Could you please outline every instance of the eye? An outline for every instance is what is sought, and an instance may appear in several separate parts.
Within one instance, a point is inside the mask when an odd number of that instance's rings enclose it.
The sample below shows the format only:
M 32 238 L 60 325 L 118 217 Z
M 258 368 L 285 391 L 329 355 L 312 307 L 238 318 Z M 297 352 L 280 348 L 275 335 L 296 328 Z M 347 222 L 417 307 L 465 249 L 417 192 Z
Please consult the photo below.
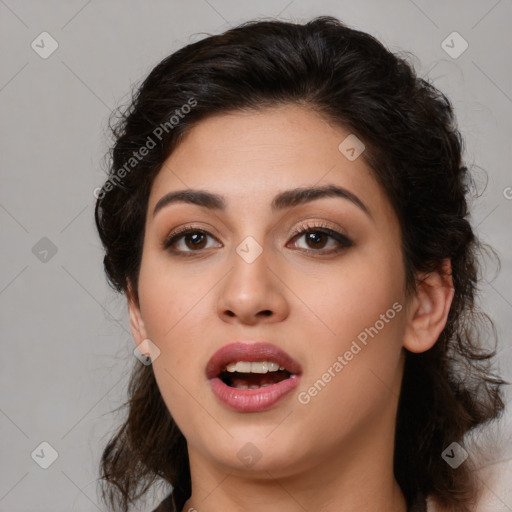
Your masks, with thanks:
M 331 246 L 331 250 L 327 249 L 327 253 L 337 252 L 353 245 L 352 241 L 344 235 L 332 229 L 325 225 L 312 225 L 314 226 L 301 225 L 294 234 L 292 240 L 304 237 L 305 243 L 309 246 L 301 248 L 307 251 L 316 252 L 324 251 L 326 243 L 329 239 L 334 242 Z
M 352 241 L 344 235 L 332 229 L 325 225 L 302 225 L 292 234 L 292 241 L 304 237 L 308 247 L 298 248 L 310 252 L 326 252 L 328 253 L 337 252 L 353 245 Z M 188 256 L 195 252 L 200 252 L 207 247 L 207 239 L 214 237 L 207 232 L 198 228 L 187 226 L 171 233 L 165 240 L 162 245 L 163 249 L 179 255 Z M 331 248 L 325 251 L 325 244 L 331 239 Z
M 185 227 L 170 234 L 163 243 L 163 248 L 172 252 L 179 253 L 185 253 L 198 252 L 206 247 L 206 241 L 208 237 L 214 238 L 210 234 L 203 230 L 192 227 Z

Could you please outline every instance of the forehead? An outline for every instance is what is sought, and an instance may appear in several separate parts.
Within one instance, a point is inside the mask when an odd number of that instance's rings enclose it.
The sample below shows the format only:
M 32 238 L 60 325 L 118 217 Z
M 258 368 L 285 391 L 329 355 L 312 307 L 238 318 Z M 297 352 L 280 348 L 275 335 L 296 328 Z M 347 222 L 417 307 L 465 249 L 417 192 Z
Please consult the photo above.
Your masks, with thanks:
M 247 211 L 250 205 L 269 208 L 277 192 L 299 187 L 308 187 L 335 184 L 348 190 L 357 196 L 377 215 L 393 216 L 388 200 L 362 156 L 351 160 L 340 148 L 344 149 L 344 140 L 353 141 L 354 135 L 348 130 L 330 123 L 310 109 L 296 106 L 283 106 L 254 112 L 236 112 L 213 116 L 201 121 L 190 130 L 167 159 L 153 182 L 149 205 L 150 212 L 162 196 L 171 191 L 188 188 L 206 190 L 225 195 L 228 206 L 227 210 L 237 211 L 237 205 Z

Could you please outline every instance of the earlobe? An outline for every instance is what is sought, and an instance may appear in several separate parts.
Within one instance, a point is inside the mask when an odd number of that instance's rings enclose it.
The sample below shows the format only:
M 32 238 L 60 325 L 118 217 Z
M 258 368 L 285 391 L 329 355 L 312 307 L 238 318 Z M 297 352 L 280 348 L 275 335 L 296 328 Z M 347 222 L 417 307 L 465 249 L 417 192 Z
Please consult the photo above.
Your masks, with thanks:
M 403 343 L 404 348 L 412 352 L 421 353 L 433 347 L 445 327 L 454 294 L 450 260 L 444 260 L 442 271 L 419 275 L 418 281 L 417 292 L 411 300 L 408 310 L 408 317 Z

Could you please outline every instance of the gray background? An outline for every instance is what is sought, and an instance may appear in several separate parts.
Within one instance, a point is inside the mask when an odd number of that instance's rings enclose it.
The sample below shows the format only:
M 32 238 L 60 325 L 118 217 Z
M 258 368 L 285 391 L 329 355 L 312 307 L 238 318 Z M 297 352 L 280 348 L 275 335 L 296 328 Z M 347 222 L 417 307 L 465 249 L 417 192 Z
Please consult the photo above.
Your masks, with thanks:
M 124 300 L 107 288 L 102 269 L 102 250 L 93 225 L 94 191 L 104 180 L 107 118 L 113 108 L 128 100 L 131 84 L 140 81 L 158 61 L 181 46 L 254 17 L 273 16 L 300 21 L 322 14 L 331 14 L 378 37 L 392 50 L 412 51 L 417 72 L 428 77 L 452 99 L 466 143 L 466 162 L 488 172 L 489 185 L 473 206 L 474 222 L 481 239 L 496 248 L 502 261 L 501 274 L 489 267 L 482 285 L 482 304 L 496 322 L 501 339 L 499 364 L 503 376 L 512 382 L 512 247 L 511 240 L 512 184 L 511 163 L 512 79 L 510 60 L 512 53 L 512 4 L 511 0 L 451 1 L 334 1 L 278 0 L 254 2 L 229 0 L 152 1 L 78 0 L 68 1 L 0 0 L 0 69 L 1 169 L 0 212 L 2 251 L 0 279 L 0 310 L 2 330 L 2 357 L 0 361 L 0 511 L 105 511 L 97 496 L 98 461 L 103 447 L 119 418 L 109 412 L 123 402 L 133 351 Z M 30 455 L 45 440 L 58 452 L 58 457 L 48 469 L 42 469 Z M 466 51 L 454 59 L 440 45 L 455 30 L 469 45 Z M 56 40 L 59 48 L 45 60 L 30 46 L 34 40 L 44 52 L 51 48 L 44 31 Z M 461 51 L 461 41 L 447 39 L 454 51 Z M 156 492 L 147 509 L 163 497 Z M 485 184 L 480 171 L 476 181 Z

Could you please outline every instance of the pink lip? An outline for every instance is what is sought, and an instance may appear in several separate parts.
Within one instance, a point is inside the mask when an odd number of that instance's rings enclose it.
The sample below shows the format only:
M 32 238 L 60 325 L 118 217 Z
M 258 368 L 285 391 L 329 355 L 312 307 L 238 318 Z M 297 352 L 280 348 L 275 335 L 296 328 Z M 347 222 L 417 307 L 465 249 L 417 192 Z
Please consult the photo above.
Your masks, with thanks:
M 210 380 L 212 391 L 223 404 L 234 410 L 242 412 L 256 412 L 270 408 L 298 385 L 302 371 L 300 364 L 284 351 L 273 345 L 261 342 L 253 343 L 236 342 L 225 346 L 218 350 L 211 358 L 206 367 L 206 376 Z M 291 377 L 276 384 L 257 389 L 242 389 L 230 387 L 217 377 L 227 364 L 238 361 L 246 361 L 253 362 L 266 360 L 274 361 L 291 373 Z

